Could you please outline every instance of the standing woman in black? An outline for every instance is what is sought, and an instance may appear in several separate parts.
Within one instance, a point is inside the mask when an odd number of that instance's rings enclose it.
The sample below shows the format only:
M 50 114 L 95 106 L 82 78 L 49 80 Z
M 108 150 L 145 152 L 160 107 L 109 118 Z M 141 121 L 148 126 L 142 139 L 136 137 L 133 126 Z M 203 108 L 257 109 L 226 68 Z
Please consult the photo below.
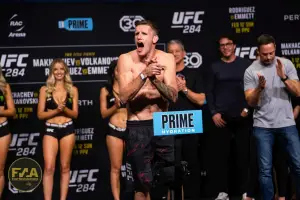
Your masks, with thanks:
M 13 117 L 14 116 L 16 112 L 13 99 L 12 97 L 12 93 L 10 87 L 10 86 L 6 81 L 4 77 L 2 72 L 2 68 L 0 66 L 0 200 L 1 198 L 5 182 L 4 170 L 7 154 L 11 140 L 11 134 L 9 130 L 7 118 L 9 117 Z
M 127 115 L 127 110 L 125 106 L 121 104 L 118 96 L 119 94 L 119 86 L 116 80 L 117 76 L 117 70 L 116 69 L 117 65 L 117 61 L 113 61 L 110 65 L 108 72 L 108 82 L 105 86 L 101 88 L 100 95 L 100 112 L 103 119 L 110 119 L 108 124 L 109 128 L 106 138 L 106 142 L 109 154 L 110 161 L 111 165 L 110 179 L 111 183 L 111 188 L 114 200 L 120 200 L 120 171 L 122 163 L 124 146 Z
M 75 134 L 73 120 L 77 118 L 78 114 L 78 92 L 77 87 L 73 86 L 68 67 L 62 59 L 54 59 L 50 67 L 50 72 L 45 86 L 40 89 L 38 108 L 38 119 L 46 121 L 45 128 L 45 133 L 43 137 L 44 174 L 43 177 L 44 200 L 52 200 L 53 180 L 56 158 L 59 148 L 60 150 L 60 168 L 61 172 L 60 187 L 60 200 L 66 200 L 69 186 L 70 176 L 70 165 L 73 148 L 75 144 Z

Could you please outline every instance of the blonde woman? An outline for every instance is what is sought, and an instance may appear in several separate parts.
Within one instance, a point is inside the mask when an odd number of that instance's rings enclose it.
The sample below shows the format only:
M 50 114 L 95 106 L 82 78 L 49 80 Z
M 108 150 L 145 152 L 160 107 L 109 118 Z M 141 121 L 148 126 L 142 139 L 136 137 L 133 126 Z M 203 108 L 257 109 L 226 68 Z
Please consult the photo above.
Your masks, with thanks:
M 38 108 L 38 119 L 46 121 L 45 128 L 45 133 L 43 137 L 43 145 L 44 167 L 43 183 L 44 197 L 45 200 L 52 200 L 53 179 L 55 168 L 55 163 L 58 150 L 60 148 L 60 168 L 61 172 L 60 185 L 60 200 L 66 200 L 68 191 L 68 187 L 70 179 L 70 165 L 72 152 L 75 142 L 75 135 L 73 123 L 73 119 L 76 119 L 78 115 L 78 91 L 76 87 L 72 85 L 72 81 L 70 75 L 69 70 L 65 62 L 61 59 L 54 59 L 50 66 L 50 73 L 45 86 L 40 89 Z
M 11 135 L 9 130 L 7 118 L 9 117 L 13 117 L 14 116 L 16 112 L 13 99 L 12 96 L 11 90 L 9 85 L 6 81 L 2 73 L 2 69 L 0 65 L 0 200 L 1 198 L 5 182 L 4 171 L 7 154 L 11 140 Z
M 108 122 L 109 129 L 106 136 L 106 142 L 109 154 L 110 161 L 111 165 L 110 177 L 112 194 L 113 194 L 114 200 L 120 200 L 120 171 L 122 163 L 123 155 L 124 143 L 126 135 L 126 129 L 127 111 L 126 106 L 121 104 L 118 96 L 119 94 L 119 87 L 116 79 L 115 72 L 116 74 L 117 61 L 113 61 L 110 65 L 108 72 L 108 84 L 101 88 L 100 95 L 100 112 L 103 119 L 109 119 L 109 124 Z

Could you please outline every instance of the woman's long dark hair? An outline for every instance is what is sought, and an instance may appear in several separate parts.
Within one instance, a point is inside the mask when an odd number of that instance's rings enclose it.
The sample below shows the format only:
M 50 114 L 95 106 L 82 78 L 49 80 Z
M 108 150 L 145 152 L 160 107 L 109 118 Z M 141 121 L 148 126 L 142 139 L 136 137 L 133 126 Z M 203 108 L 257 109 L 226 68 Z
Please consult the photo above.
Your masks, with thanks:
M 113 85 L 115 77 L 115 69 L 117 65 L 117 60 L 113 60 L 109 66 L 108 72 L 108 76 L 107 83 L 105 86 L 109 93 L 110 94 L 114 93 L 113 92 Z

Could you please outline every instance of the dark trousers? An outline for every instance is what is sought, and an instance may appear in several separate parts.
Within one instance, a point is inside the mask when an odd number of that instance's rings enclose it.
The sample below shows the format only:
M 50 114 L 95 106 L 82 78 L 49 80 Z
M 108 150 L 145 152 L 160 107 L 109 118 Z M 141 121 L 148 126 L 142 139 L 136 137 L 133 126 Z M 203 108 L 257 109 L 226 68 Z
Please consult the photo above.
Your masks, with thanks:
M 275 170 L 276 176 L 276 180 L 275 180 L 273 176 L 273 179 L 274 185 L 277 184 L 277 192 L 279 197 L 284 197 L 287 195 L 288 173 L 288 157 L 286 152 L 283 146 L 279 144 L 278 138 L 275 138 L 275 140 L 273 150 L 273 165 Z M 247 196 L 253 198 L 257 197 L 259 194 L 258 168 L 257 157 L 257 153 L 255 139 L 252 135 L 251 137 L 250 148 L 250 157 L 249 176 L 248 185 Z M 276 184 L 275 181 L 277 182 Z
M 229 181 L 228 177 L 230 165 L 229 164 L 231 149 L 231 142 L 234 141 L 235 157 L 235 161 L 234 165 L 236 166 L 236 184 L 238 188 L 238 193 L 242 194 L 246 192 L 247 188 L 248 169 L 249 163 L 249 145 L 250 133 L 252 125 L 251 122 L 252 122 L 250 117 L 245 118 L 237 117 L 238 118 L 225 119 L 227 124 L 225 128 L 220 128 L 213 126 L 206 136 L 206 145 L 205 166 L 207 174 L 208 183 L 211 191 L 209 192 L 213 195 L 216 195 L 220 192 L 229 192 Z
M 175 189 L 180 189 L 181 185 L 183 185 L 185 198 L 194 199 L 199 199 L 200 197 L 200 165 L 198 153 L 199 140 L 199 136 L 196 134 L 190 134 L 192 135 L 188 135 L 176 137 L 175 142 L 175 158 L 177 165 L 182 161 L 186 161 L 188 164 L 188 170 L 190 171 L 190 175 L 184 178 L 180 177 L 181 172 L 178 172 L 179 168 L 177 166 L 176 171 L 175 181 L 177 188 Z M 183 184 L 178 184 L 178 182 L 182 183 Z

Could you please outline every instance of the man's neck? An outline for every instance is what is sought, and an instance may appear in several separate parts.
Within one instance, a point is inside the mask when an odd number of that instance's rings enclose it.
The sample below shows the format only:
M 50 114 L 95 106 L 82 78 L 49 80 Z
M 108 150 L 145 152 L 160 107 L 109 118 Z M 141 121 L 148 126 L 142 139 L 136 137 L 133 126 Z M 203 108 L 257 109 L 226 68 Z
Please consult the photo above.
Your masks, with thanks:
M 184 63 L 183 61 L 181 62 L 176 65 L 176 72 L 180 72 L 181 71 L 185 68 Z
M 156 50 L 154 46 L 153 49 L 152 47 L 150 51 L 146 56 L 142 57 L 139 58 L 141 62 L 148 64 L 154 57 L 156 52 Z
M 260 62 L 263 66 L 267 67 L 271 67 L 276 63 L 275 60 L 275 59 L 270 63 L 265 63 L 260 60 Z
M 236 57 L 234 54 L 228 57 L 221 57 L 221 60 L 224 62 L 229 63 L 233 62 L 236 58 Z

